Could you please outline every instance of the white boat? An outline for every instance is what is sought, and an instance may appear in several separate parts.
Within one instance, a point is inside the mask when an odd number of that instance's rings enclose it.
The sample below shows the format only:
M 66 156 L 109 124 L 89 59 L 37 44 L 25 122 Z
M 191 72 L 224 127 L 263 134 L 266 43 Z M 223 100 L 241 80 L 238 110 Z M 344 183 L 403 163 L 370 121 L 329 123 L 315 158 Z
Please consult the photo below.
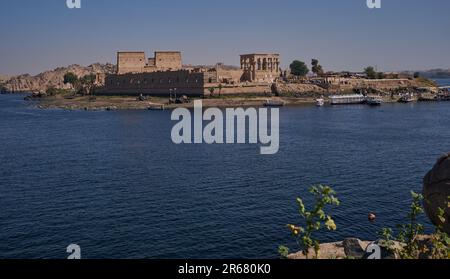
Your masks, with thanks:
M 316 106 L 321 107 L 325 105 L 325 100 L 322 98 L 318 98 L 320 99 L 316 99 Z
M 359 94 L 355 94 L 353 95 L 335 95 L 330 97 L 331 103 L 331 105 L 337 105 L 356 104 L 362 104 L 366 101 L 364 95 Z

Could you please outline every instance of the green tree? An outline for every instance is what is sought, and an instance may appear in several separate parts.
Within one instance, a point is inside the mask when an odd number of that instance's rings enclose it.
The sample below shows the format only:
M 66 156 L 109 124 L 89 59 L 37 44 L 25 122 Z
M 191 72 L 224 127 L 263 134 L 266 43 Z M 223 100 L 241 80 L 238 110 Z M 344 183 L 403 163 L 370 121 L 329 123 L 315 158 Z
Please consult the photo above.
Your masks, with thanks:
M 370 66 L 364 69 L 364 73 L 366 74 L 369 79 L 376 79 L 377 77 L 377 73 L 374 68 L 375 67 Z
M 79 86 L 80 82 L 78 76 L 71 72 L 69 72 L 64 75 L 64 84 L 70 84 L 75 91 L 76 94 L 79 89 Z
M 377 78 L 380 79 L 385 79 L 386 77 L 386 75 L 382 72 L 378 72 L 377 74 Z
M 415 72 L 413 77 L 416 79 L 420 77 L 420 72 Z
M 311 61 L 312 67 L 312 72 L 318 75 L 322 75 L 324 72 L 322 66 L 320 65 L 318 60 L 316 59 L 312 59 L 312 63 Z
M 93 93 L 93 90 L 95 86 L 96 77 L 97 76 L 93 74 L 89 74 L 84 76 L 80 79 L 80 84 L 82 88 L 83 94 L 87 94 L 89 95 Z
M 309 70 L 305 63 L 301 61 L 295 60 L 290 65 L 291 74 L 298 77 L 302 77 L 306 76 L 309 72 Z

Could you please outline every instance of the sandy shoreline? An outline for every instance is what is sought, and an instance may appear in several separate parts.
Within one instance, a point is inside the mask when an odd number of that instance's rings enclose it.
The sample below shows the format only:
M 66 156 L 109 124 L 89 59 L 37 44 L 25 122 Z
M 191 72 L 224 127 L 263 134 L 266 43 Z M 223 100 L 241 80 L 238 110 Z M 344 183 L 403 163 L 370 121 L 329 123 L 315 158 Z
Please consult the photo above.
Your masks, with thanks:
M 168 98 L 155 97 L 151 97 L 143 101 L 139 101 L 136 97 L 130 96 L 96 96 L 98 97 L 82 96 L 73 97 L 71 96 L 52 96 L 54 97 L 33 98 L 32 101 L 37 101 L 36 106 L 41 109 L 54 109 L 77 110 L 147 110 L 152 108 L 157 109 L 161 108 L 168 109 L 173 109 L 181 107 L 186 108 L 193 108 L 194 105 L 193 100 L 202 100 L 204 107 L 217 107 L 221 108 L 230 107 L 262 107 L 267 100 L 282 101 L 288 106 L 308 106 L 316 104 L 316 97 L 265 97 L 261 96 L 255 97 L 233 97 L 194 99 L 189 103 L 181 104 L 169 104 Z M 383 102 L 388 103 L 396 102 L 396 100 L 386 98 Z
M 194 105 L 193 100 L 202 100 L 204 107 L 259 107 L 264 106 L 265 100 L 281 100 L 288 106 L 314 105 L 316 103 L 315 98 L 290 98 L 268 97 L 248 97 L 222 98 L 192 99 L 190 103 L 180 104 L 169 104 L 168 98 L 152 97 L 140 102 L 136 97 L 129 96 L 125 97 L 119 97 L 101 96 L 93 98 L 88 96 L 68 97 L 57 96 L 53 97 L 35 98 L 34 101 L 37 101 L 36 106 L 42 109 L 55 109 L 78 110 L 147 110 L 151 108 L 156 108 L 173 109 L 181 107 L 186 108 L 193 108 Z

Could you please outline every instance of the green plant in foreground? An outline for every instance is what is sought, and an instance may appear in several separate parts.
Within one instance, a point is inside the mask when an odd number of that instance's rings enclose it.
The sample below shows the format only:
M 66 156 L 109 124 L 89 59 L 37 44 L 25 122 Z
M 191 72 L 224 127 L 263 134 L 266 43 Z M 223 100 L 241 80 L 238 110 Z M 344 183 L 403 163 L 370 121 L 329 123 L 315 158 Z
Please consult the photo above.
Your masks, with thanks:
M 417 237 L 424 232 L 424 226 L 418 222 L 418 217 L 425 212 L 422 207 L 423 201 L 423 196 L 414 192 L 411 192 L 412 197 L 413 201 L 410 207 L 410 213 L 409 211 L 408 216 L 409 223 L 405 225 L 398 225 L 399 231 L 398 240 L 406 245 L 401 251 L 399 251 L 401 258 L 406 259 L 417 259 L 421 253 Z
M 450 259 L 450 238 L 443 230 L 442 225 L 446 222 L 445 215 L 445 210 L 439 208 L 439 212 L 438 216 L 441 222 L 441 225 L 436 226 L 435 233 L 431 235 L 430 246 L 429 248 L 425 243 L 417 238 L 424 232 L 424 226 L 418 222 L 418 217 L 425 212 L 422 206 L 423 196 L 414 192 L 411 193 L 413 199 L 408 216 L 409 224 L 398 225 L 399 232 L 396 238 L 393 237 L 393 231 L 390 229 L 384 228 L 380 234 L 381 237 L 380 244 L 389 250 L 399 255 L 403 259 L 419 259 L 423 255 L 428 254 L 431 259 Z M 394 245 L 394 240 L 395 240 L 403 244 L 404 246 L 395 248 Z M 447 205 L 450 209 L 450 197 Z
M 288 227 L 291 231 L 306 258 L 309 258 L 310 250 L 314 248 L 315 258 L 319 258 L 320 248 L 320 242 L 314 237 L 314 233 L 325 227 L 328 231 L 334 231 L 338 228 L 331 216 L 325 213 L 326 207 L 334 205 L 337 206 L 341 203 L 339 201 L 335 196 L 335 192 L 331 187 L 320 185 L 311 187 L 309 192 L 315 197 L 315 204 L 312 210 L 308 211 L 302 199 L 297 197 L 297 201 L 299 208 L 299 214 L 304 220 L 304 227 L 290 224 Z M 282 257 L 286 257 L 290 250 L 284 246 L 280 246 L 279 251 Z
M 393 230 L 389 228 L 383 228 L 380 234 L 379 234 L 381 239 L 379 242 L 380 245 L 390 251 L 395 252 L 394 244 L 395 245 L 393 234 Z
M 450 238 L 448 234 L 443 231 L 443 224 L 447 221 L 445 217 L 445 209 L 439 208 L 438 216 L 440 223 L 436 228 L 435 232 L 432 236 L 431 243 L 432 241 L 431 257 L 434 259 L 450 259 Z M 450 208 L 450 197 L 449 195 L 447 204 L 447 208 Z

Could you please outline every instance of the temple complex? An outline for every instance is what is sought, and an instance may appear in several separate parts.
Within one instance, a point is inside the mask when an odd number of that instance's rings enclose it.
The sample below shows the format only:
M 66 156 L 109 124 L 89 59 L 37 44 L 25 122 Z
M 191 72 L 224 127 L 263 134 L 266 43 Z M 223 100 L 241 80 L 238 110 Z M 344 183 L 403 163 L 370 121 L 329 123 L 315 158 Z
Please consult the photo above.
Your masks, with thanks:
M 280 77 L 280 54 L 249 54 L 240 56 L 240 67 L 228 66 L 219 63 L 214 66 L 183 66 L 181 52 L 175 51 L 157 51 L 152 58 L 146 58 L 145 52 L 117 52 L 117 73 L 106 75 L 104 79 L 104 87 L 97 91 L 101 94 L 140 95 L 167 95 L 175 92 L 187 95 L 203 95 L 208 92 L 210 88 L 219 87 L 230 92 L 239 92 L 245 87 L 249 90 L 249 86 L 269 86 Z

